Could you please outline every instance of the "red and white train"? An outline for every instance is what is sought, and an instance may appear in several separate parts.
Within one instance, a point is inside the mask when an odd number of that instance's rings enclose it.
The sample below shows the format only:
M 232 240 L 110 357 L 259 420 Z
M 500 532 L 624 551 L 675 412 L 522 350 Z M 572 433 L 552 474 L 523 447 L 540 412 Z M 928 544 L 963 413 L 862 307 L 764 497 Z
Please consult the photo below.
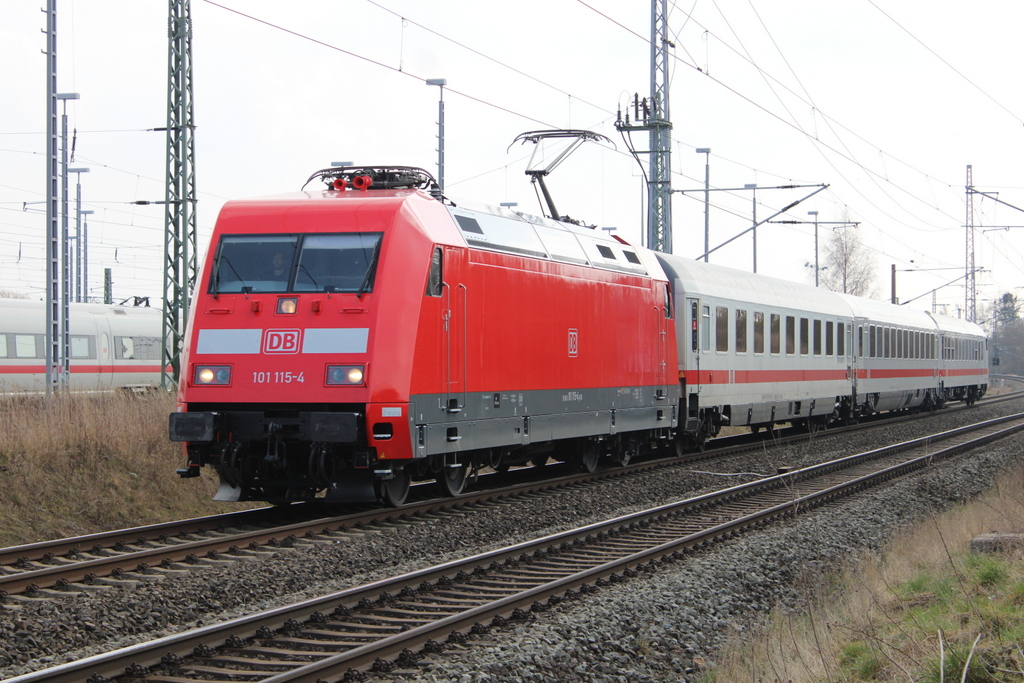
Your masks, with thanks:
M 79 392 L 120 390 L 131 391 L 145 391 L 160 387 L 162 316 L 158 309 L 94 304 L 74 303 L 69 305 L 70 337 L 69 390 Z M 0 302 L 0 395 L 45 392 L 45 357 L 46 308 L 43 301 L 2 298 Z
M 950 399 L 976 400 L 987 389 L 987 342 L 977 325 L 641 249 L 595 230 L 502 209 L 469 210 L 443 201 L 430 174 L 418 169 L 391 167 L 321 170 L 327 189 L 272 198 L 229 202 L 220 213 L 191 311 L 177 412 L 170 417 L 170 438 L 184 443 L 188 463 L 178 474 L 187 478 L 209 463 L 221 474 L 220 500 L 372 500 L 401 505 L 412 481 L 435 477 L 449 495 L 459 494 L 473 468 L 544 462 L 552 456 L 591 471 L 602 457 L 622 463 L 651 448 L 698 448 L 724 425 L 768 426 L 783 422 L 824 422 L 891 410 L 938 406 Z

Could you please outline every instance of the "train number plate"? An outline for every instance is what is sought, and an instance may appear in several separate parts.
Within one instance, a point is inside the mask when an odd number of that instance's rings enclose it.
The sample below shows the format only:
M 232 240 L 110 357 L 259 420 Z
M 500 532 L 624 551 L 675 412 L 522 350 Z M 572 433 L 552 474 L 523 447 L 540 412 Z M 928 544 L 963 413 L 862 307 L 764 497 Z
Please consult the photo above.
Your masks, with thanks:
M 254 371 L 252 374 L 254 384 L 300 383 L 304 383 L 304 372 L 279 371 L 271 372 Z

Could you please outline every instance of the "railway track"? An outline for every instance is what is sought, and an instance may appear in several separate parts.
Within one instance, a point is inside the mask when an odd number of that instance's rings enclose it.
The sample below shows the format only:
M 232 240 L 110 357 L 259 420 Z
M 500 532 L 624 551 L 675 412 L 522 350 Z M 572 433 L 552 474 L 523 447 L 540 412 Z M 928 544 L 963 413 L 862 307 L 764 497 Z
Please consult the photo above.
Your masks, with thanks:
M 798 513 L 835 502 L 864 489 L 932 465 L 976 447 L 1024 431 L 1024 417 L 1022 413 L 843 458 L 404 575 L 15 678 L 8 683 L 120 680 L 177 683 L 187 680 L 240 680 L 282 683 L 286 681 L 357 680 L 366 670 L 389 671 L 399 666 L 414 671 L 421 654 L 441 651 L 449 644 L 530 616 L 564 599 L 570 599 L 641 572 L 653 572 L 662 563 L 683 559 L 691 550 Z
M 572 473 L 557 477 L 530 467 L 511 472 L 511 476 L 485 475 L 479 478 L 480 490 L 454 499 L 433 498 L 431 485 L 414 486 L 413 501 L 400 509 L 351 506 L 342 514 L 329 514 L 321 507 L 306 505 L 252 510 L 0 549 L 0 597 L 20 596 L 45 597 L 53 592 L 86 591 L 93 587 L 159 579 L 162 575 L 227 561 L 241 561 L 263 557 L 286 548 L 319 543 L 332 543 L 348 535 L 396 523 L 409 524 L 479 505 L 536 495 L 557 495 L 624 477 L 648 476 L 655 472 L 687 467 L 697 461 L 730 456 L 768 444 L 776 447 L 808 439 L 806 432 L 770 436 L 748 435 L 718 439 L 715 447 L 703 453 L 650 460 L 588 474 Z M 905 416 L 826 430 L 815 434 L 814 439 L 835 438 L 851 431 L 891 425 L 922 416 Z M 985 400 L 988 405 L 1020 398 L 1019 392 Z

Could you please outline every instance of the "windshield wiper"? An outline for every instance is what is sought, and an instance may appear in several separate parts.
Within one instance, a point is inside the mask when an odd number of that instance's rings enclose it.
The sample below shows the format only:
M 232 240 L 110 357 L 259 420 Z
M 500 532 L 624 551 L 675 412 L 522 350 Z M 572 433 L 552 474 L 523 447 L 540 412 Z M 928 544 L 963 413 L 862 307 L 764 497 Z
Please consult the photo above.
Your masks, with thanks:
M 220 259 L 218 260 L 217 273 L 214 284 L 214 295 L 219 294 L 220 272 L 220 268 L 221 264 L 226 264 L 235 275 L 240 285 L 240 289 L 246 286 L 244 279 L 233 266 L 227 256 L 222 255 Z
M 306 267 L 306 266 L 299 262 L 298 269 L 305 273 L 308 278 L 313 286 L 313 291 L 319 291 L 319 286 L 317 281 Z M 295 288 L 297 289 L 298 283 L 296 280 Z
M 357 300 L 361 298 L 374 278 L 377 262 L 383 239 L 383 234 L 378 240 L 376 244 L 368 266 L 366 274 L 357 292 Z

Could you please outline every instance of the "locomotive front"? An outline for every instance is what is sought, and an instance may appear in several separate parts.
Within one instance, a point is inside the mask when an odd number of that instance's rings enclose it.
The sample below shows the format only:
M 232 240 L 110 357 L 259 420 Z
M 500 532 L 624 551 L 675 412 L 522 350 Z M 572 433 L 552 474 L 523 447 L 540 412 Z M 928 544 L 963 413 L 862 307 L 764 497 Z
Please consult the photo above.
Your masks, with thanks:
M 226 204 L 221 212 L 193 302 L 180 381 L 178 411 L 170 416 L 170 439 L 185 443 L 187 466 L 177 472 L 183 477 L 199 476 L 199 468 L 210 463 L 222 479 L 216 500 L 260 500 L 279 502 L 311 499 L 324 492 L 328 500 L 373 500 L 379 497 L 381 482 L 388 480 L 391 461 L 412 457 L 408 410 L 408 379 L 417 308 L 430 266 L 432 241 L 422 227 L 422 213 L 431 213 L 432 198 L 411 190 L 352 191 L 342 183 L 330 191 Z M 367 187 L 371 176 L 357 176 Z

